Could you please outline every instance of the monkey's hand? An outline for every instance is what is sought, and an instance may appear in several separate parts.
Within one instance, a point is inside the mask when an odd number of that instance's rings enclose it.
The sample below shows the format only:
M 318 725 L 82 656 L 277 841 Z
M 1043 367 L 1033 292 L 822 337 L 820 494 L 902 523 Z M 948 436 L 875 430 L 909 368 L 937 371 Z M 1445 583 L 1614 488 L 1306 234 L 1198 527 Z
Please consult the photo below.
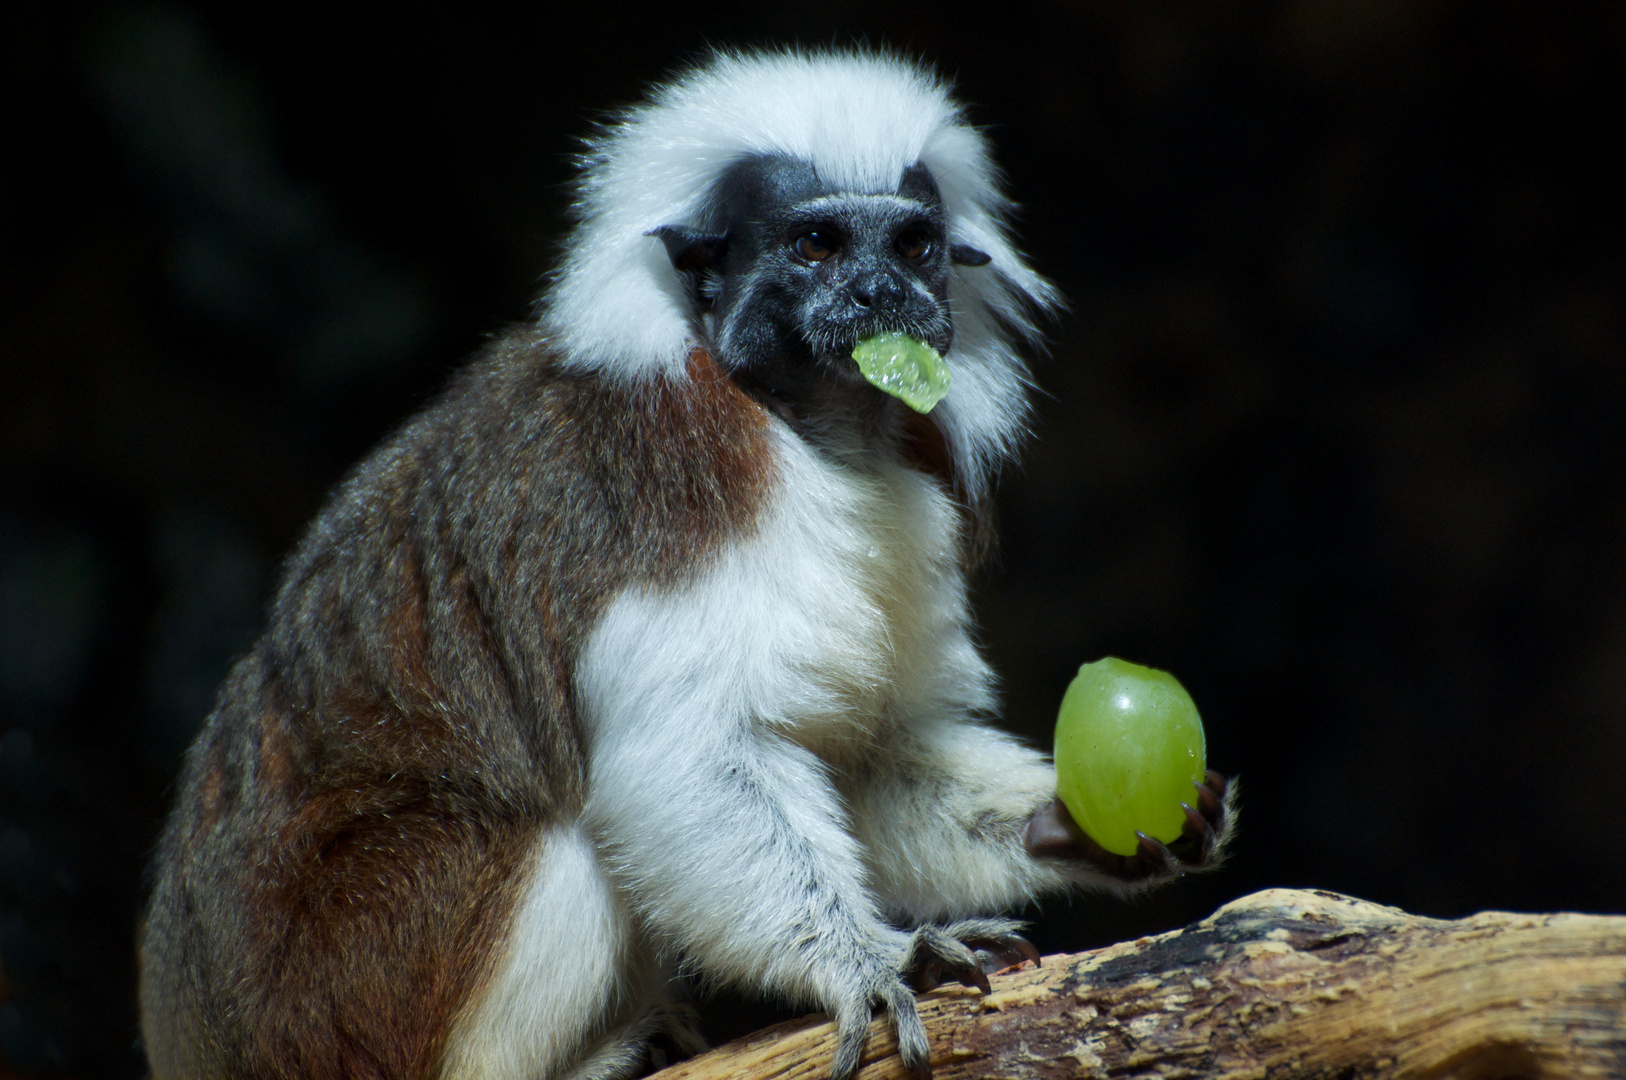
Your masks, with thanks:
M 922 926 L 910 934 L 900 934 L 901 955 L 891 968 L 861 974 L 862 992 L 836 1010 L 837 1048 L 831 1071 L 831 1080 L 849 1080 L 858 1070 L 874 1002 L 884 1004 L 897 1038 L 899 1057 L 907 1069 L 922 1080 L 931 1076 L 928 1039 L 915 1007 L 915 992 L 927 992 L 948 980 L 989 992 L 988 973 L 1027 960 L 1039 961 L 1039 954 L 1032 944 L 1016 933 L 1022 924 L 1008 919 L 986 918 L 959 921 L 945 926 Z
M 1217 772 L 1209 770 L 1203 784 L 1194 784 L 1194 804 L 1182 803 L 1187 818 L 1180 837 L 1167 845 L 1144 833 L 1140 833 L 1137 853 L 1126 856 L 1107 851 L 1078 827 L 1058 797 L 1034 812 L 1025 829 L 1024 842 L 1027 852 L 1035 858 L 1066 860 L 1085 863 L 1094 869 L 1131 885 L 1150 885 L 1191 872 L 1210 870 L 1221 863 L 1234 826 L 1236 785 Z

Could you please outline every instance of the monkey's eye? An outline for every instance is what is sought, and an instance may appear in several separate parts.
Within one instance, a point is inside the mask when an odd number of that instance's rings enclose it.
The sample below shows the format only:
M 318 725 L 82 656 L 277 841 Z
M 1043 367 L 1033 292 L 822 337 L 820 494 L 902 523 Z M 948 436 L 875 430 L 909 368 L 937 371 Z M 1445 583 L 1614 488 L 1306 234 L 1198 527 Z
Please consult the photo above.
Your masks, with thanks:
M 911 229 L 900 233 L 895 243 L 895 247 L 899 255 L 906 260 L 918 260 L 926 254 L 930 247 L 929 237 L 924 233 Z
M 836 253 L 840 245 L 839 238 L 831 231 L 820 229 L 812 229 L 796 238 L 793 243 L 793 248 L 799 257 L 809 262 L 822 262 Z

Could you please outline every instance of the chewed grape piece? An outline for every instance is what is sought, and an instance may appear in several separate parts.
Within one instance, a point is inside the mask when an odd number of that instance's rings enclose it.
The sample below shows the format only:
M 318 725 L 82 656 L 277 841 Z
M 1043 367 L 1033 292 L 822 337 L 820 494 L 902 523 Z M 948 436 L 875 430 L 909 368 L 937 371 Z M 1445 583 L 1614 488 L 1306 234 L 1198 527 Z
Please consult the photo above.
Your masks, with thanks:
M 927 413 L 947 395 L 950 383 L 950 372 L 937 349 L 904 333 L 882 333 L 860 341 L 852 353 L 860 371 L 871 384 L 903 401 L 919 413 Z
M 1195 704 L 1180 683 L 1169 673 L 1110 657 L 1082 667 L 1064 695 L 1055 732 L 1056 791 L 1077 825 L 1107 851 L 1126 856 L 1136 854 L 1139 830 L 1167 844 L 1180 837 L 1186 818 L 1180 803 L 1196 803 L 1193 783 L 1202 784 L 1206 771 L 1205 735 Z

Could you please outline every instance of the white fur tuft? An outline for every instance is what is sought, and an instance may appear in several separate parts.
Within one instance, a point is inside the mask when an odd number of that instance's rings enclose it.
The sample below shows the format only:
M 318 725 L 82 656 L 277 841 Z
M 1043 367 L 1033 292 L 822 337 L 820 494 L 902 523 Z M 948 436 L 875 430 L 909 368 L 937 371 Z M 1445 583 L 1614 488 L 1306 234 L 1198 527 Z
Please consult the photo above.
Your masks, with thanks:
M 954 267 L 955 342 L 948 359 L 955 380 L 938 416 L 967 486 L 978 494 L 991 471 L 1008 459 L 1026 429 L 1028 379 L 1015 345 L 1039 337 L 1034 318 L 1060 303 L 1055 289 L 1027 265 L 1011 242 L 1007 225 L 1010 207 L 985 141 L 935 74 L 899 56 L 862 51 L 720 52 L 609 122 L 588 145 L 576 206 L 579 222 L 540 308 L 541 323 L 566 365 L 626 380 L 681 375 L 691 347 L 709 343 L 659 240 L 646 234 L 663 225 L 698 225 L 712 187 L 731 164 L 745 156 L 774 153 L 806 161 L 825 179 L 852 191 L 894 192 L 904 170 L 918 161 L 927 166 L 940 188 L 952 243 L 966 243 L 992 256 L 986 268 Z

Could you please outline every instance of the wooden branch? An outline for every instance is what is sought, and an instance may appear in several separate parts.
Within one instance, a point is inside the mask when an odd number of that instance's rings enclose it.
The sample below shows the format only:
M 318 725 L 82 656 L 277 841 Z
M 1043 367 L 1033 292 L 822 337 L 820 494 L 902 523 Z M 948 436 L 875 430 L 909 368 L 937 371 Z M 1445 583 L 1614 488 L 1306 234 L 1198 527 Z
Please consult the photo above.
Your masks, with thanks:
M 1187 928 L 1082 954 L 1058 955 L 993 978 L 991 995 L 945 987 L 919 999 L 937 1080 L 977 1077 L 1060 1077 L 1423 1078 L 1430 1080 L 1626 1077 L 1626 917 L 1488 912 L 1452 922 L 1430 919 L 1328 892 L 1273 889 L 1243 897 Z M 659 1080 L 826 1077 L 834 1044 L 833 1027 L 818 1016 L 771 1027 L 656 1074 Z M 861 1080 L 906 1077 L 884 1016 L 872 1024 Z

